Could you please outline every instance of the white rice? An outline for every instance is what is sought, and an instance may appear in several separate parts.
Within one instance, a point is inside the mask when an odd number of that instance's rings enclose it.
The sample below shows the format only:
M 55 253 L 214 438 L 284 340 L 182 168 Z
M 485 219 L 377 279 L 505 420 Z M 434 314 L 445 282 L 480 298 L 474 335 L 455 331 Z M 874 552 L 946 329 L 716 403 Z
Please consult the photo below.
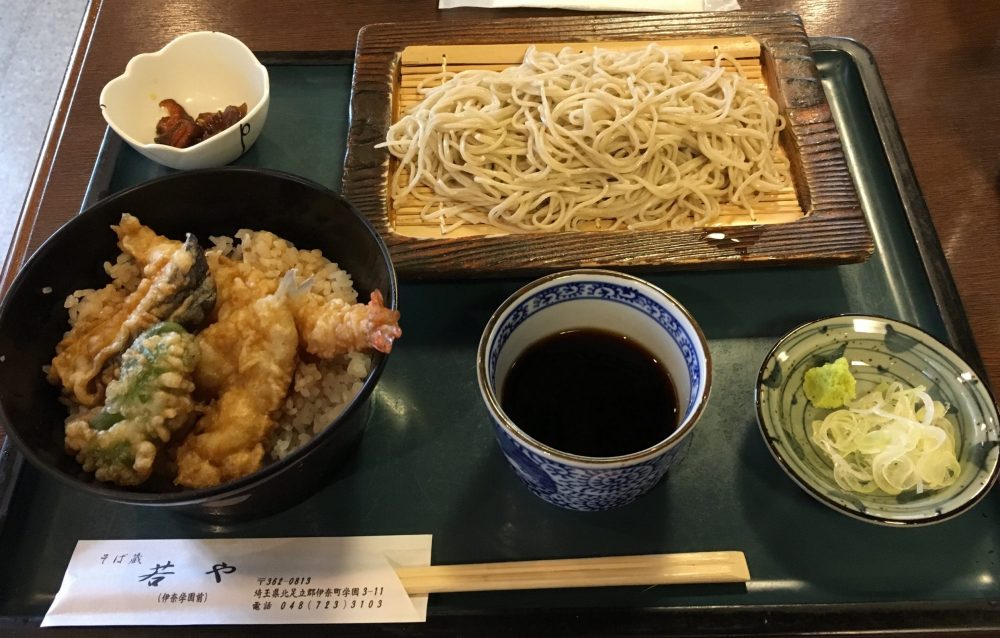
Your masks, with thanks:
M 322 431 L 339 416 L 348 403 L 358 394 L 371 368 L 371 356 L 366 353 L 352 353 L 336 359 L 316 362 L 298 361 L 292 388 L 280 411 L 270 454 L 273 459 L 280 459 L 306 443 Z

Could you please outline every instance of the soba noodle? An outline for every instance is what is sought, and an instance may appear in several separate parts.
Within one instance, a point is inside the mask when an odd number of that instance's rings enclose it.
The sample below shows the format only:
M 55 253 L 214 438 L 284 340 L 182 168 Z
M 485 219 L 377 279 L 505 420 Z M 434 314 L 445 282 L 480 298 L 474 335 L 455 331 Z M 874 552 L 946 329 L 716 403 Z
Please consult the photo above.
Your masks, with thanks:
M 712 65 L 683 61 L 680 53 L 653 44 L 644 49 L 624 52 L 596 49 L 586 54 L 567 48 L 555 55 L 529 48 L 521 65 L 497 71 L 440 72 L 418 87 L 424 98 L 391 127 L 384 145 L 399 160 L 390 185 L 394 207 L 419 205 L 423 221 L 436 222 L 445 233 L 465 223 L 487 224 L 512 232 L 663 227 L 684 229 L 708 224 L 719 217 L 721 204 L 734 204 L 751 213 L 762 194 L 783 190 L 789 184 L 788 165 L 774 155 L 783 122 L 775 102 L 740 74 L 723 69 L 723 54 Z

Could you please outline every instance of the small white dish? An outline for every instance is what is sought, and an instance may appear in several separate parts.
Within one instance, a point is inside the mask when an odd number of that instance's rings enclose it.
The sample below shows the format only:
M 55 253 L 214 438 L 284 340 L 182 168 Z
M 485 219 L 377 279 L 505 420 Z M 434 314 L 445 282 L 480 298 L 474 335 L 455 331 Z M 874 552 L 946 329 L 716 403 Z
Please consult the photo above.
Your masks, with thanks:
M 142 155 L 158 163 L 180 170 L 216 167 L 230 163 L 247 151 L 257 139 L 265 122 L 269 105 L 269 80 L 267 70 L 241 41 L 223 32 L 191 32 L 178 37 L 157 52 L 140 54 L 131 59 L 122 75 L 110 81 L 101 92 L 100 104 L 103 115 L 109 126 Z M 220 111 L 231 105 L 247 104 L 247 114 L 235 125 L 195 145 L 181 149 L 154 142 L 156 123 L 167 113 L 158 105 L 163 99 L 174 99 L 194 118 L 200 113 Z

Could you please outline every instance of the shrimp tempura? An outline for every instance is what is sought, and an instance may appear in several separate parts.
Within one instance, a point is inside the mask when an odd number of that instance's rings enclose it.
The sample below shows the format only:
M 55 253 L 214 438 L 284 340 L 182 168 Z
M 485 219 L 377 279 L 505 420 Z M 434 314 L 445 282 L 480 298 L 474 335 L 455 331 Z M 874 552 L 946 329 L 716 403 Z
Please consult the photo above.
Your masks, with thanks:
M 274 415 L 286 397 L 297 362 L 298 336 L 288 298 L 294 282 L 294 271 L 290 271 L 276 291 L 228 314 L 201 332 L 196 338 L 203 354 L 194 375 L 199 389 L 215 390 L 219 395 L 178 450 L 177 458 L 178 472 L 175 483 L 194 488 L 208 487 L 239 478 L 260 469 L 264 453 L 264 444 L 275 425 Z
M 327 301 L 317 295 L 304 295 L 301 301 L 294 302 L 296 324 L 304 347 L 311 353 L 322 358 L 330 358 L 349 352 L 363 351 L 370 347 L 385 353 L 390 352 L 394 341 L 402 335 L 398 324 L 399 312 L 385 307 L 381 292 L 376 290 L 371 293 L 371 301 L 367 304 L 349 304 L 339 300 Z

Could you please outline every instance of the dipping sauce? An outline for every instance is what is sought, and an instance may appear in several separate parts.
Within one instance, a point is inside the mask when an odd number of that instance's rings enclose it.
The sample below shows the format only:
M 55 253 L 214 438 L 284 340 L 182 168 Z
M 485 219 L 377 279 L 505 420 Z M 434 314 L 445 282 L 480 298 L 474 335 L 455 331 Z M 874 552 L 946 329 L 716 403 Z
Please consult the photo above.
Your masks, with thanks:
M 664 365 L 646 348 L 621 334 L 595 329 L 576 329 L 549 336 L 531 345 L 516 359 L 504 382 L 500 398 L 501 407 L 519 428 L 538 441 L 562 452 L 591 457 L 609 457 L 634 453 L 652 446 L 666 438 L 678 425 L 678 399 L 673 383 Z

